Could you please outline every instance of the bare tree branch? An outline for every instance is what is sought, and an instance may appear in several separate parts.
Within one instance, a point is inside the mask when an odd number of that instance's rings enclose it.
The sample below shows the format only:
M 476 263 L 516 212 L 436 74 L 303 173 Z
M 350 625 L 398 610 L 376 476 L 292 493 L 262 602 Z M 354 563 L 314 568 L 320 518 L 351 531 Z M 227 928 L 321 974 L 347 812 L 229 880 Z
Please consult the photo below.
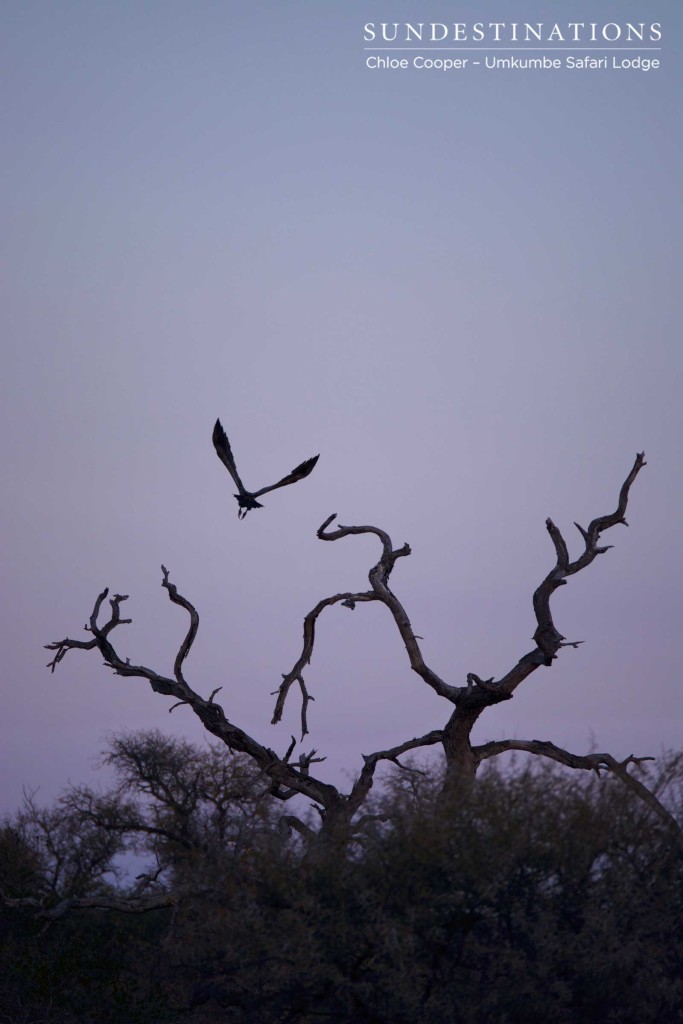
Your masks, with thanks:
M 389 533 L 373 526 L 339 526 L 329 529 L 337 514 L 330 515 L 317 530 L 318 539 L 333 542 L 350 535 L 373 533 L 382 543 L 382 556 L 369 572 L 372 591 L 355 594 L 338 594 L 320 601 L 304 618 L 304 641 L 301 655 L 278 689 L 272 723 L 281 721 L 287 696 L 292 684 L 298 681 L 302 692 L 302 739 L 307 731 L 306 711 L 310 697 L 304 685 L 302 671 L 310 663 L 315 641 L 315 623 L 324 608 L 340 602 L 352 608 L 357 602 L 379 600 L 389 608 L 404 643 L 412 669 L 438 694 L 457 706 L 451 721 L 451 732 L 456 720 L 462 735 L 462 712 L 471 719 L 470 728 L 484 707 L 509 699 L 518 685 L 541 665 L 550 666 L 561 647 L 576 647 L 584 641 L 569 641 L 555 628 L 550 609 L 550 599 L 555 590 L 566 583 L 566 577 L 575 574 L 608 549 L 597 545 L 600 534 L 612 525 L 623 523 L 630 487 L 645 462 L 644 453 L 639 453 L 629 474 L 620 491 L 618 506 L 614 513 L 593 519 L 587 531 L 581 530 L 586 547 L 579 558 L 571 562 L 566 543 L 560 531 L 549 518 L 545 522 L 556 552 L 556 564 L 533 594 L 533 604 L 537 625 L 534 637 L 537 647 L 527 654 L 501 680 L 483 679 L 474 672 L 467 673 L 467 687 L 449 685 L 426 665 L 406 611 L 389 587 L 388 580 L 397 559 L 411 554 L 409 544 L 394 550 Z
M 168 580 L 168 572 L 164 569 L 162 586 L 168 591 L 170 599 L 187 610 L 191 618 L 190 629 L 176 657 L 175 678 L 166 677 L 143 665 L 132 665 L 129 660 L 120 658 L 108 637 L 116 626 L 129 622 L 120 618 L 120 603 L 127 598 L 117 594 L 110 602 L 112 610 L 110 618 L 103 626 L 98 626 L 98 614 L 109 590 L 103 591 L 97 598 L 90 620 L 93 641 L 86 643 L 67 638 L 57 643 L 46 645 L 48 649 L 59 651 L 51 667 L 60 662 L 68 650 L 98 648 L 108 666 L 118 675 L 146 679 L 154 691 L 175 698 L 177 702 L 188 704 L 207 730 L 232 749 L 248 754 L 272 780 L 278 796 L 280 790 L 298 792 L 325 806 L 336 806 L 342 798 L 335 787 L 314 778 L 279 758 L 272 749 L 263 746 L 238 727 L 229 722 L 221 706 L 213 702 L 214 693 L 209 700 L 205 700 L 190 687 L 183 677 L 181 669 L 197 630 L 198 617 L 195 609 Z
M 58 651 L 54 658 L 48 665 L 53 673 L 70 648 L 91 649 L 104 643 L 109 633 L 116 626 L 122 624 L 129 624 L 133 620 L 120 618 L 120 602 L 127 600 L 127 595 L 116 595 L 110 601 L 112 612 L 110 620 L 102 630 L 97 630 L 97 620 L 102 604 L 108 595 L 109 591 L 106 587 L 97 597 L 89 622 L 85 627 L 86 631 L 99 634 L 99 644 L 97 635 L 90 641 L 79 641 L 67 639 L 45 645 L 45 649 Z
M 374 766 L 381 760 L 387 759 L 395 762 L 398 757 L 407 751 L 438 743 L 443 739 L 443 734 L 442 730 L 432 730 L 432 731 L 420 737 L 411 739 L 397 745 L 387 750 L 374 752 L 372 755 L 362 755 L 365 766 Z
M 280 820 L 280 827 L 282 831 L 287 830 L 287 833 L 293 829 L 305 838 L 309 840 L 315 837 L 314 831 L 297 817 L 293 815 L 285 815 Z
M 395 549 L 387 532 L 371 525 L 332 527 L 337 514 L 330 515 L 316 532 L 319 540 L 334 541 L 353 535 L 373 534 L 380 542 L 382 555 L 369 571 L 369 591 L 337 593 L 318 602 L 303 619 L 303 643 L 299 657 L 278 688 L 272 722 L 280 722 L 291 685 L 298 683 L 301 694 L 301 738 L 308 734 L 308 705 L 314 699 L 307 689 L 303 674 L 314 653 L 316 621 L 325 609 L 337 603 L 352 609 L 359 603 L 379 601 L 389 609 L 408 655 L 410 667 L 432 690 L 455 706 L 445 727 L 365 757 L 360 774 L 349 795 L 342 795 L 337 788 L 311 775 L 310 766 L 323 760 L 314 750 L 292 762 L 294 737 L 283 758 L 229 721 L 222 707 L 213 700 L 221 687 L 215 688 L 206 701 L 187 684 L 182 670 L 198 632 L 199 617 L 195 608 L 170 581 L 168 570 L 162 565 L 163 585 L 172 603 L 182 606 L 190 617 L 190 625 L 175 658 L 173 678 L 164 676 L 143 665 L 134 665 L 118 656 L 110 637 L 116 627 L 132 621 L 121 617 L 120 606 L 127 596 L 118 594 L 110 599 L 110 618 L 101 626 L 98 621 L 108 590 L 99 593 L 86 630 L 92 635 L 88 641 L 65 639 L 46 646 L 56 653 L 49 666 L 53 672 L 69 650 L 98 648 L 106 664 L 118 675 L 146 679 L 154 691 L 175 699 L 172 708 L 188 704 L 207 730 L 232 749 L 249 755 L 269 780 L 269 792 L 283 802 L 300 793 L 312 800 L 323 821 L 322 831 L 335 836 L 335 842 L 350 834 L 351 821 L 371 789 L 377 764 L 386 759 L 401 767 L 400 755 L 410 750 L 441 742 L 446 756 L 447 767 L 444 793 L 458 777 L 472 784 L 479 762 L 506 749 L 526 749 L 516 740 L 472 748 L 470 734 L 483 709 L 512 698 L 515 689 L 541 665 L 550 666 L 561 647 L 578 647 L 582 640 L 568 640 L 555 628 L 549 604 L 554 591 L 609 548 L 599 543 L 602 532 L 625 521 L 629 490 L 646 459 L 640 452 L 621 488 L 616 512 L 593 519 L 587 529 L 577 525 L 584 542 L 584 551 L 572 562 L 564 536 L 550 518 L 545 523 L 555 551 L 555 564 L 533 594 L 535 648 L 526 654 L 499 681 L 468 672 L 465 687 L 448 684 L 425 663 L 420 645 L 404 607 L 388 585 L 396 561 L 411 554 L 408 543 Z M 635 791 L 662 817 L 663 806 L 626 768 L 638 758 L 619 763 L 606 754 L 578 758 L 548 744 L 531 741 L 535 753 L 543 753 L 573 767 L 610 770 Z
M 348 799 L 354 813 L 361 807 L 373 785 L 375 770 L 380 761 L 389 760 L 401 767 L 403 767 L 398 760 L 399 756 L 408 751 L 443 742 L 443 730 L 434 730 L 422 736 L 405 741 L 387 750 L 379 751 L 363 756 L 364 765 Z
M 175 585 L 170 582 L 168 570 L 162 564 L 163 581 L 162 585 L 167 591 L 172 602 L 184 608 L 190 616 L 190 624 L 187 635 L 180 647 L 174 663 L 174 673 L 178 683 L 185 684 L 182 672 L 182 665 L 190 651 L 198 630 L 199 620 L 197 611 L 189 601 L 179 594 Z M 210 703 L 220 687 L 213 692 L 209 699 Z
M 576 647 L 584 641 L 568 641 L 555 627 L 550 608 L 550 600 L 555 590 L 566 584 L 567 578 L 589 565 L 598 555 L 608 551 L 608 546 L 598 546 L 598 541 L 602 532 L 615 525 L 626 522 L 625 515 L 630 488 L 641 468 L 646 465 L 644 453 L 639 453 L 620 491 L 617 510 L 613 513 L 595 518 L 586 530 L 576 524 L 584 540 L 584 550 L 576 560 L 571 561 L 566 543 L 560 531 L 550 519 L 546 519 L 546 526 L 554 546 L 556 554 L 556 563 L 533 594 L 533 605 L 537 626 L 533 637 L 537 645 L 534 650 L 524 655 L 515 666 L 496 682 L 491 679 L 486 681 L 486 686 L 492 695 L 496 692 L 510 696 L 521 682 L 541 665 L 550 666 L 562 647 Z M 481 688 L 482 681 L 475 674 L 471 673 L 467 676 Z
M 290 688 L 294 682 L 299 682 L 303 698 L 301 718 L 302 726 L 302 740 L 308 732 L 306 713 L 308 701 L 314 698 L 307 694 L 302 674 L 304 667 L 310 663 L 315 641 L 315 625 L 318 618 L 324 609 L 339 602 L 351 601 L 355 604 L 356 602 L 377 600 L 376 596 L 372 592 L 358 593 L 350 593 L 346 592 L 334 595 L 320 601 L 304 618 L 303 641 L 303 646 L 301 654 L 291 670 L 282 676 L 283 681 L 273 694 L 277 693 L 277 698 L 271 724 L 276 724 L 281 720 L 287 696 Z
M 288 692 L 292 684 L 297 680 L 303 688 L 301 672 L 310 662 L 315 641 L 315 622 L 325 608 L 340 602 L 351 609 L 359 602 L 380 601 L 390 610 L 407 651 L 411 667 L 435 692 L 453 702 L 460 693 L 460 688 L 449 685 L 426 665 L 407 613 L 388 585 L 388 580 L 397 558 L 410 555 L 411 550 L 408 544 L 394 550 L 390 536 L 384 531 L 374 526 L 339 526 L 333 531 L 326 530 L 337 516 L 333 514 L 327 518 L 317 531 L 318 538 L 327 541 L 334 541 L 350 535 L 372 534 L 378 537 L 382 545 L 382 556 L 369 572 L 369 580 L 373 590 L 359 593 L 340 593 L 320 601 L 304 618 L 304 640 L 302 652 L 292 669 L 283 676 L 283 681 L 277 691 L 277 699 L 272 720 L 273 725 L 281 720 Z
M 549 741 L 531 740 L 502 740 L 487 743 L 473 748 L 474 755 L 479 762 L 507 751 L 522 751 L 551 759 L 572 768 L 594 771 L 599 777 L 601 770 L 605 770 L 616 776 L 653 810 L 658 817 L 674 830 L 679 841 L 683 846 L 683 831 L 674 817 L 670 814 L 653 793 L 628 771 L 628 766 L 632 764 L 637 766 L 646 761 L 654 761 L 655 757 L 630 755 L 621 762 L 608 753 L 593 753 L 586 755 L 572 754 Z
M 560 532 L 550 519 L 546 519 L 546 526 L 556 549 L 557 561 L 555 566 L 534 593 L 533 602 L 537 623 L 534 639 L 545 657 L 545 664 L 549 665 L 556 656 L 557 651 L 565 638 L 555 628 L 550 610 L 550 598 L 557 588 L 565 584 L 566 578 L 578 572 L 590 564 L 598 555 L 606 552 L 610 546 L 597 546 L 602 531 L 621 523 L 626 524 L 625 514 L 630 488 L 638 473 L 645 464 L 644 453 L 639 453 L 630 472 L 621 488 L 617 508 L 614 513 L 595 518 L 590 524 L 587 531 L 581 530 L 584 541 L 584 550 L 574 562 L 570 562 L 568 550 Z
M 533 594 L 533 605 L 537 626 L 534 637 L 537 647 L 524 655 L 499 681 L 492 678 L 485 680 L 473 672 L 467 675 L 468 687 L 462 689 L 455 702 L 456 706 L 444 730 L 443 746 L 447 761 L 445 791 L 455 794 L 472 787 L 478 763 L 470 742 L 471 731 L 482 711 L 493 704 L 511 697 L 518 686 L 541 665 L 550 666 L 562 646 L 576 647 L 583 641 L 568 641 L 555 627 L 550 608 L 550 600 L 556 589 L 566 584 L 566 578 L 583 569 L 608 548 L 598 546 L 599 536 L 609 527 L 625 522 L 625 513 L 630 488 L 638 473 L 645 464 L 644 453 L 639 453 L 620 491 L 617 510 L 613 513 L 595 518 L 586 530 L 578 527 L 584 539 L 584 551 L 575 561 L 571 561 L 566 543 L 560 531 L 550 519 L 545 522 L 555 550 L 556 563 Z

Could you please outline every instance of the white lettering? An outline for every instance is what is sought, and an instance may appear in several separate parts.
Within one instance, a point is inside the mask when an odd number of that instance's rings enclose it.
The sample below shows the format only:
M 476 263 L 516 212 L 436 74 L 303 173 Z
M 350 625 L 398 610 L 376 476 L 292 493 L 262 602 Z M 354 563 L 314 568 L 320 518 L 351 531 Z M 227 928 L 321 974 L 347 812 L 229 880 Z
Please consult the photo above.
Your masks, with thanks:
M 370 69 L 389 69 L 393 70 L 400 69 L 404 69 L 408 67 L 408 58 L 385 57 L 372 55 L 366 58 L 366 66 Z
M 607 57 L 596 58 L 589 56 L 581 57 L 567 56 L 565 66 L 569 69 L 607 69 Z
M 471 40 L 477 43 L 529 43 L 533 44 L 569 42 L 576 43 L 615 43 L 621 40 L 630 43 L 659 42 L 662 38 L 661 23 L 629 22 L 588 22 L 570 21 L 565 23 L 555 22 L 473 22 L 405 22 L 367 22 L 363 27 L 363 38 L 366 43 L 427 43 L 464 42 Z
M 445 71 L 462 69 L 468 64 L 468 58 L 426 58 L 423 56 L 416 56 L 413 60 L 413 66 L 417 69 L 436 69 Z
M 449 30 L 447 25 L 442 23 L 431 23 L 431 42 L 440 42 L 446 40 L 449 34 Z M 439 35 L 436 34 L 437 30 L 442 30 L 443 34 Z M 458 27 L 455 24 L 454 29 Z
M 634 38 L 640 41 L 644 41 L 644 29 L 645 27 L 644 23 L 640 23 L 638 27 L 628 22 L 626 26 L 627 34 L 627 42 L 632 42 Z
M 649 58 L 637 56 L 632 58 L 618 57 L 612 57 L 612 65 L 613 69 L 627 69 L 647 71 L 660 68 L 660 60 L 656 58 Z

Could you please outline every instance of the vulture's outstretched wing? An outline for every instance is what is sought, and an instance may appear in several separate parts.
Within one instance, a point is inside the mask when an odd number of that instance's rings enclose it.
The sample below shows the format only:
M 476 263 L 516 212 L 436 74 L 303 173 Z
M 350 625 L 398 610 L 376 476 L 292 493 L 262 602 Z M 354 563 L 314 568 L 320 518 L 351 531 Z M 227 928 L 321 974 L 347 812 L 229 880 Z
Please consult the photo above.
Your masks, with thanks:
M 306 460 L 299 465 L 286 476 L 276 483 L 253 492 L 253 497 L 258 497 L 268 492 L 287 485 L 292 484 L 304 478 L 310 474 L 318 461 L 319 455 Z
M 239 476 L 228 438 L 221 424 L 219 419 L 217 419 L 212 435 L 213 443 L 219 458 L 228 470 L 241 494 L 248 493 Z

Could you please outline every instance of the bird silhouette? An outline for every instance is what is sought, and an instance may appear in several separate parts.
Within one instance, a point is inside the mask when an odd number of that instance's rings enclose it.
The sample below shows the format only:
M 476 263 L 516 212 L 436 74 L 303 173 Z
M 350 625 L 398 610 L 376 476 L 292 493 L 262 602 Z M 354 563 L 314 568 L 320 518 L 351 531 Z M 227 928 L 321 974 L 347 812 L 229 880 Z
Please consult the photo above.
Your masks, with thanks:
M 299 465 L 286 476 L 273 485 L 267 486 L 253 492 L 248 491 L 244 486 L 238 473 L 229 440 L 218 418 L 213 429 L 213 443 L 218 456 L 227 469 L 236 484 L 239 493 L 234 495 L 238 503 L 238 518 L 243 519 L 249 510 L 264 507 L 255 499 L 270 491 L 297 482 L 310 474 L 318 460 L 319 454 L 306 460 Z

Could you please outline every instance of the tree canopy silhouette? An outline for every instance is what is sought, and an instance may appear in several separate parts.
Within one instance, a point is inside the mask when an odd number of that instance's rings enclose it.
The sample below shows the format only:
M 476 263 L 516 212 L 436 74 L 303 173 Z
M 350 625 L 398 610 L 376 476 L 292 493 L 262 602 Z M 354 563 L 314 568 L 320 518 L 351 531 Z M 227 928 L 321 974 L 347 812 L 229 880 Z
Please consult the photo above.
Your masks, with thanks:
M 298 750 L 295 736 L 280 753 L 241 727 L 216 698 L 221 686 L 204 697 L 189 683 L 184 666 L 198 634 L 199 613 L 162 568 L 162 588 L 190 620 L 169 675 L 130 661 L 113 645 L 127 595 L 99 593 L 87 623 L 88 640 L 65 639 L 48 644 L 53 672 L 70 651 L 97 651 L 114 675 L 139 679 L 195 714 L 216 742 L 204 751 L 154 732 L 114 737 L 103 761 L 117 773 L 113 791 L 71 786 L 54 808 L 40 808 L 32 796 L 0 834 L 3 903 L 19 922 L 5 944 L 17 977 L 45 994 L 40 1005 L 76 1005 L 57 967 L 65 948 L 58 943 L 42 983 L 23 954 L 32 928 L 59 926 L 70 960 L 88 974 L 93 941 L 107 958 L 97 996 L 124 973 L 140 996 L 106 995 L 113 1014 L 97 1020 L 207 1020 L 216 1012 L 245 1024 L 336 1019 L 352 1024 L 427 1024 L 456 1017 L 466 1022 L 619 1020 L 623 1024 L 679 1019 L 683 1011 L 677 908 L 682 881 L 682 756 L 670 754 L 656 767 L 650 755 L 569 752 L 548 740 L 512 738 L 472 744 L 470 731 L 486 709 L 509 699 L 536 670 L 554 668 L 563 649 L 583 642 L 566 638 L 555 625 L 550 603 L 556 590 L 610 549 L 601 536 L 625 521 L 630 490 L 646 461 L 640 452 L 619 490 L 616 509 L 578 528 L 582 546 L 574 558 L 556 523 L 545 520 L 555 559 L 533 592 L 534 645 L 496 678 L 469 671 L 462 682 L 445 678 L 426 662 L 408 614 L 389 581 L 398 561 L 412 554 L 408 543 L 396 548 L 387 531 L 371 525 L 339 525 L 331 514 L 316 531 L 319 540 L 334 542 L 368 534 L 376 538 L 381 554 L 368 573 L 369 588 L 329 594 L 303 616 L 303 645 L 274 692 L 273 724 L 279 722 L 294 684 L 300 692 L 301 744 L 309 732 L 310 668 L 319 616 L 336 605 L 352 610 L 373 601 L 387 608 L 415 676 L 447 703 L 446 720 L 424 735 L 399 739 L 392 747 L 363 755 L 360 769 L 346 791 L 320 778 L 315 766 L 325 759 L 316 749 Z M 510 751 L 534 755 L 520 772 L 505 773 L 495 765 L 497 756 Z M 148 859 L 132 886 L 121 877 L 121 854 Z M 136 937 L 129 955 L 110 911 L 126 914 Z M 266 489 L 248 493 L 226 461 L 237 484 L 241 518 Z M 431 747 L 443 753 L 438 767 L 427 768 L 410 759 Z M 388 787 L 372 790 L 381 763 L 393 770 Z M 97 936 L 75 926 L 85 913 Z M 581 781 L 571 780 L 558 766 L 578 769 Z M 231 451 L 220 424 L 219 447 Z

